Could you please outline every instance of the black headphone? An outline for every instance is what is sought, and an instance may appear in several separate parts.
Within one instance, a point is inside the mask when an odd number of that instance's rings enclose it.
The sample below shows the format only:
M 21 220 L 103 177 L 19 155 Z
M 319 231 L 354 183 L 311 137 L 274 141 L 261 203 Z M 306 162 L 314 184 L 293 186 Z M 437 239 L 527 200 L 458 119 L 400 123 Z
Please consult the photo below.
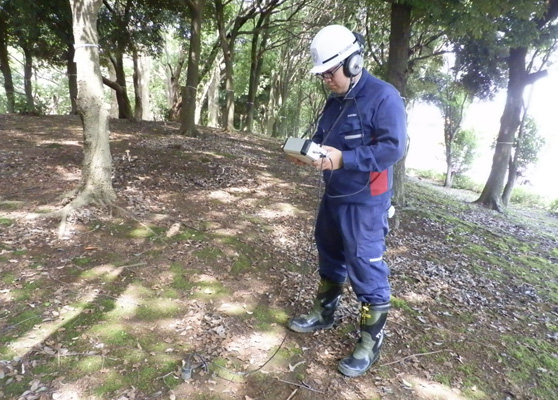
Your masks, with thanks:
M 358 42 L 360 49 L 356 51 L 346 58 L 343 62 L 343 72 L 345 76 L 350 78 L 354 77 L 360 73 L 363 67 L 363 58 L 362 53 L 364 45 L 364 38 L 361 34 L 356 32 L 352 32 L 355 37 L 355 42 Z

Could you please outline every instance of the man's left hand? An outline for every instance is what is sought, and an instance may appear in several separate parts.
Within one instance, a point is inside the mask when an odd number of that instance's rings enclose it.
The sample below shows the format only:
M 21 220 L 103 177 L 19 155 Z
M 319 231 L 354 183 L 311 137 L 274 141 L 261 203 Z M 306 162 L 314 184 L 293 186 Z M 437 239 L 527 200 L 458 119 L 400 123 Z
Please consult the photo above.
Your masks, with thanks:
M 340 169 L 343 165 L 343 159 L 341 151 L 333 147 L 324 145 L 322 148 L 327 151 L 327 155 L 320 159 L 313 162 L 313 166 L 320 170 L 333 170 Z

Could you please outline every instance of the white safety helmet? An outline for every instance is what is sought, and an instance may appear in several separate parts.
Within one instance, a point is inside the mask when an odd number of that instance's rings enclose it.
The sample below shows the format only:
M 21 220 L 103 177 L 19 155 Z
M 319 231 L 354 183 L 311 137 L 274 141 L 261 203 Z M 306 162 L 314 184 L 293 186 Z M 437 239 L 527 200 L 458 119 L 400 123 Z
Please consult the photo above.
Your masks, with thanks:
M 314 74 L 319 74 L 324 72 L 337 65 L 356 52 L 360 52 L 361 48 L 355 35 L 348 29 L 341 25 L 330 25 L 321 29 L 314 38 L 310 46 L 311 57 L 314 65 L 310 72 Z

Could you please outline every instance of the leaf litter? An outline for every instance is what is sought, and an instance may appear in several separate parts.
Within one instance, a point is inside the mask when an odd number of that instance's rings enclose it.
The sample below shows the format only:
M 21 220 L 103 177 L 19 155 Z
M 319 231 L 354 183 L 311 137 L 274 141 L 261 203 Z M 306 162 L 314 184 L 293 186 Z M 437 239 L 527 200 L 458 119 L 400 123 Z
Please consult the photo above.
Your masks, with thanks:
M 333 330 L 306 335 L 286 333 L 283 319 L 261 314 L 258 310 L 283 310 L 288 316 L 310 309 L 317 284 L 316 257 L 309 240 L 318 193 L 315 173 L 289 165 L 280 153 L 277 140 L 206 130 L 202 138 L 178 137 L 176 124 L 111 122 L 115 184 L 125 215 L 107 215 L 107 210 L 91 208 L 75 211 L 70 222 L 71 231 L 66 241 L 56 238 L 56 220 L 25 218 L 30 212 L 61 207 L 60 195 L 72 189 L 79 178 L 80 146 L 52 149 L 48 144 L 79 139 L 76 118 L 41 118 L 40 128 L 30 126 L 31 117 L 3 116 L 1 122 L 7 135 L 0 156 L 1 179 L 8 184 L 0 192 L 2 218 L 11 220 L 1 226 L 0 266 L 2 278 L 0 295 L 4 308 L 0 317 L 0 334 L 10 343 L 40 325 L 64 319 L 86 292 L 95 291 L 97 299 L 113 300 L 121 298 L 131 281 L 141 282 L 146 291 L 122 303 L 131 308 L 146 307 L 143 298 L 162 299 L 175 284 L 171 305 L 183 310 L 162 319 L 139 321 L 131 332 L 138 332 L 135 344 L 109 345 L 90 330 L 98 322 L 86 320 L 84 316 L 107 318 L 107 310 L 95 302 L 82 310 L 83 320 L 71 328 L 74 338 L 65 337 L 65 325 L 21 356 L 0 361 L 0 393 L 8 393 L 15 384 L 25 383 L 14 399 L 64 398 L 63 386 L 73 383 L 86 394 L 96 389 L 119 361 L 127 364 L 115 371 L 142 371 L 165 353 L 175 367 L 154 377 L 151 391 L 128 383 L 104 397 L 135 400 L 155 396 L 168 398 L 219 391 L 229 398 L 287 398 L 296 390 L 296 399 L 323 398 L 353 398 L 420 399 L 419 388 L 441 381 L 459 398 L 468 398 L 466 393 L 483 392 L 490 398 L 537 399 L 537 387 L 556 380 L 557 371 L 545 365 L 534 368 L 529 379 L 516 381 L 512 373 L 522 361 L 509 343 L 535 353 L 556 349 L 558 306 L 549 298 L 549 285 L 557 285 L 556 271 L 519 261 L 511 245 L 501 245 L 510 237 L 526 246 L 522 255 L 555 264 L 558 226 L 556 218 L 536 210 L 514 209 L 506 217 L 470 204 L 475 195 L 408 178 L 409 204 L 398 212 L 399 228 L 389 233 L 386 257 L 392 269 L 391 285 L 396 300 L 388 322 L 387 342 L 380 362 L 367 376 L 348 381 L 336 372 L 336 362 L 350 351 L 356 339 L 359 307 L 349 287 Z M 216 374 L 210 363 L 220 360 L 233 371 L 246 372 L 263 365 L 287 334 L 283 354 L 261 370 L 265 376 L 260 383 L 246 375 L 241 383 L 231 383 Z M 103 360 L 98 374 L 69 381 L 63 360 L 82 360 L 88 357 Z M 120 273 L 116 281 L 103 281 L 101 275 L 87 277 L 95 266 L 109 264 L 116 253 L 122 265 L 136 265 Z M 114 218 L 124 225 L 145 225 L 161 227 L 161 239 L 122 235 Z M 217 232 L 237 232 L 239 247 L 216 242 Z M 196 354 L 196 364 L 209 364 L 185 374 L 182 363 L 186 354 Z M 142 342 L 142 329 L 157 336 L 160 347 Z M 171 263 L 181 264 L 185 284 L 178 284 Z M 136 361 L 122 361 L 122 350 L 142 354 Z M 248 269 L 234 272 L 241 256 L 247 258 Z M 234 313 L 225 308 L 229 302 L 243 305 Z M 270 384 L 269 379 L 279 379 L 288 383 Z M 541 277 L 527 280 L 525 273 Z M 522 338 L 534 338 L 538 341 L 526 343 Z M 547 355 L 557 359 L 556 350 Z M 419 385 L 409 375 L 421 379 Z M 48 373 L 37 372 L 49 366 Z M 38 314 L 25 316 L 32 309 Z

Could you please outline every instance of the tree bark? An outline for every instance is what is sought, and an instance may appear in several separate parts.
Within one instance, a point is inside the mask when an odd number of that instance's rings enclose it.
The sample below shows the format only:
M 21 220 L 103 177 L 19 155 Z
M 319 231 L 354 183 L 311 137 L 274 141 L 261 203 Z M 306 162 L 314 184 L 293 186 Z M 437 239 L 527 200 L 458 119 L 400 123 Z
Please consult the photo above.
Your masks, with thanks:
M 205 0 L 193 0 L 187 2 L 191 15 L 191 31 L 186 86 L 181 88 L 182 100 L 181 117 L 181 126 L 180 133 L 187 136 L 198 136 L 199 133 L 195 126 L 196 104 L 196 95 L 199 82 L 199 67 L 201 52 L 201 28 L 203 13 L 205 6 Z
M 179 82 L 186 59 L 186 53 L 181 49 L 179 55 L 175 68 L 168 61 L 166 65 L 167 87 L 166 85 L 168 116 L 169 120 L 176 121 L 180 119 L 181 99 L 180 87 Z
M 493 162 L 490 174 L 482 192 L 479 198 L 476 202 L 492 209 L 502 212 L 504 211 L 504 205 L 502 201 L 502 194 L 505 178 L 508 168 L 516 133 L 520 123 L 523 106 L 523 95 L 524 89 L 527 83 L 527 74 L 525 64 L 527 52 L 527 48 L 523 47 L 511 48 L 508 62 L 509 72 L 509 76 L 506 102 L 503 114 L 500 121 L 500 127 L 493 158 Z
M 103 83 L 100 69 L 97 26 L 97 16 L 103 0 L 69 0 L 72 10 L 73 32 L 75 40 L 75 55 L 77 75 L 77 109 L 83 124 L 84 146 L 84 155 L 81 178 L 77 196 L 69 206 L 80 206 L 93 202 L 99 204 L 112 204 L 117 197 L 111 183 L 112 161 L 109 142 L 108 121 L 108 108 L 104 102 Z
M 0 14 L 0 68 L 2 72 L 4 80 L 4 87 L 6 95 L 7 101 L 7 113 L 15 113 L 15 94 L 12 75 L 11 70 L 9 63 L 9 55 L 7 47 L 6 37 L 7 33 L 6 27 L 6 23 Z
M 152 120 L 149 84 L 150 80 L 151 59 L 147 56 L 139 54 L 134 48 L 133 55 L 134 72 L 133 75 L 135 102 L 134 111 L 134 117 L 136 121 L 148 120 Z
M 502 203 L 506 208 L 509 204 L 517 178 L 518 168 L 516 156 L 515 155 L 510 158 L 508 172 L 508 176 L 507 181 L 504 188 L 502 196 Z
M 215 63 L 208 91 L 208 119 L 207 123 L 209 127 L 217 127 L 219 119 L 219 106 L 218 102 L 219 98 L 220 68 L 220 61 Z
M 26 47 L 22 47 L 24 55 L 24 89 L 26 101 L 26 112 L 33 114 L 36 112 L 35 107 L 33 95 L 33 87 L 32 83 L 33 71 L 33 60 L 30 49 Z
M 216 17 L 220 40 L 220 45 L 222 49 L 225 68 L 225 107 L 223 113 L 225 131 L 234 131 L 234 96 L 233 73 L 234 75 L 233 62 L 234 43 L 236 36 L 236 32 L 235 31 L 227 33 L 226 30 L 224 18 L 224 6 L 222 0 L 215 1 Z
M 391 6 L 391 28 L 389 42 L 389 55 L 388 62 L 387 81 L 393 85 L 400 93 L 405 100 L 408 76 L 408 66 L 411 26 L 411 6 L 394 2 Z M 396 206 L 403 206 L 405 203 L 405 193 L 404 189 L 405 173 L 405 162 L 407 151 L 404 156 L 394 167 L 393 202 Z
M 264 17 L 260 17 L 257 28 L 252 36 L 250 73 L 248 95 L 246 105 L 246 119 L 245 130 L 248 132 L 253 132 L 254 113 L 256 106 L 256 98 L 260 80 L 263 63 L 261 56 L 266 46 L 267 41 L 269 37 L 269 29 L 268 31 L 269 20 L 268 16 Z M 263 28 L 263 34 L 259 34 Z M 260 36 L 262 37 L 260 42 Z
M 66 64 L 68 79 L 69 92 L 71 104 L 71 115 L 77 115 L 77 106 L 76 102 L 77 94 L 77 71 L 76 64 L 74 60 L 75 51 L 73 45 L 69 45 L 68 50 Z

